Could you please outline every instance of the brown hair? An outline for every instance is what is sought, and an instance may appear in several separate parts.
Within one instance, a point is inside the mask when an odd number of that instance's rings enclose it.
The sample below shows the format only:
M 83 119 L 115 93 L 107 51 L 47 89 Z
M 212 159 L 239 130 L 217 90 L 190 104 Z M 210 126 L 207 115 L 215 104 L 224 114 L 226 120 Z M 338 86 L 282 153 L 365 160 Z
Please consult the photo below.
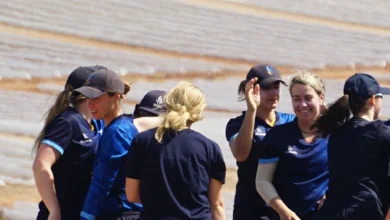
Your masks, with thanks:
M 351 114 L 356 115 L 362 112 L 367 111 L 369 107 L 367 103 L 367 99 L 359 99 L 352 97 L 348 97 L 348 95 L 344 95 L 331 105 L 317 120 L 313 126 L 320 133 L 324 136 L 328 135 L 340 127 L 350 118 Z
M 131 90 L 131 84 L 127 82 L 124 81 L 123 84 L 124 82 L 124 88 L 125 86 L 123 94 L 121 94 L 121 99 L 125 98 L 126 94 Z M 107 94 L 110 96 L 113 96 L 118 93 L 112 92 L 108 92 Z
M 85 100 L 86 100 L 86 97 L 85 97 L 79 93 L 75 92 L 76 93 L 72 93 L 73 89 L 71 85 L 67 84 L 69 85 L 66 85 L 66 89 L 58 94 L 54 104 L 48 110 L 43 117 L 45 120 L 43 128 L 41 130 L 35 140 L 32 152 L 37 152 L 43 139 L 45 135 L 45 131 L 48 125 L 56 116 L 60 114 L 64 111 L 71 105 L 76 106 Z
M 238 90 L 237 91 L 239 96 L 238 100 L 241 101 L 245 100 L 245 87 L 247 82 L 246 80 L 242 80 L 239 85 L 238 88 Z

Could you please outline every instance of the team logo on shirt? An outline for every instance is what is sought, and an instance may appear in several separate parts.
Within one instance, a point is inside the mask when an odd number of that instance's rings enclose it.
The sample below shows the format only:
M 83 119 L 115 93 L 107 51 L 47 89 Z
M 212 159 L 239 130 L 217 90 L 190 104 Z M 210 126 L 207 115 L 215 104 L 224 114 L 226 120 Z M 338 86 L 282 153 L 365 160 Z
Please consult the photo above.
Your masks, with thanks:
M 153 103 L 153 107 L 160 109 L 163 108 L 164 103 L 163 98 L 162 96 L 159 96 L 156 100 L 154 104 Z
M 265 128 L 260 126 L 258 128 L 257 126 L 254 132 L 254 133 L 256 136 L 260 136 L 264 137 L 266 135 Z
M 299 154 L 297 152 L 294 148 L 294 146 L 288 146 L 287 153 L 293 154 L 295 155 Z
M 92 139 L 88 137 L 85 133 L 83 133 L 83 138 L 85 139 L 80 141 L 81 144 L 90 143 L 92 142 Z

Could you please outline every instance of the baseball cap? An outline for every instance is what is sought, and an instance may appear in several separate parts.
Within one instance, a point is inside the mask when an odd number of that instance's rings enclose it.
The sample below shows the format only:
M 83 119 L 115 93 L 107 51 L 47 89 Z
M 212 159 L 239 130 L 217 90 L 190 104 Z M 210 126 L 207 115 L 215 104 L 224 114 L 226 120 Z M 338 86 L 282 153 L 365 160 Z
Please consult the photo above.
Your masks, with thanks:
M 166 111 L 166 105 L 164 101 L 164 97 L 167 93 L 165 91 L 159 90 L 152 90 L 145 94 L 145 95 L 142 99 L 139 104 L 137 104 L 135 108 L 134 113 L 134 115 L 137 110 L 147 111 L 146 112 L 156 115 L 158 115 Z
M 351 96 L 352 98 L 356 98 L 367 99 L 372 96 L 378 94 L 390 94 L 390 88 L 381 87 L 376 79 L 372 76 L 368 74 L 364 73 L 357 73 L 346 80 L 344 87 L 344 94 L 347 95 Z
M 123 94 L 125 89 L 125 85 L 120 76 L 113 71 L 109 69 L 105 68 L 106 69 L 101 69 L 94 72 L 93 72 L 82 87 L 75 90 L 88 98 L 97 98 L 104 94 L 108 92 L 111 92 Z
M 64 90 L 65 88 L 68 92 L 72 92 L 72 90 L 77 89 L 83 86 L 92 73 L 98 70 L 102 69 L 106 69 L 106 67 L 97 65 L 93 66 L 81 66 L 71 72 L 67 79 Z M 71 89 L 69 89 L 69 86 L 71 86 Z
M 260 64 L 252 67 L 248 73 L 246 77 L 247 82 L 251 80 L 252 78 L 257 77 L 258 79 L 257 83 L 262 87 L 268 87 L 275 82 L 280 82 L 285 85 L 287 86 L 287 84 L 283 81 L 279 72 L 276 68 L 270 65 L 264 64 L 260 65 Z

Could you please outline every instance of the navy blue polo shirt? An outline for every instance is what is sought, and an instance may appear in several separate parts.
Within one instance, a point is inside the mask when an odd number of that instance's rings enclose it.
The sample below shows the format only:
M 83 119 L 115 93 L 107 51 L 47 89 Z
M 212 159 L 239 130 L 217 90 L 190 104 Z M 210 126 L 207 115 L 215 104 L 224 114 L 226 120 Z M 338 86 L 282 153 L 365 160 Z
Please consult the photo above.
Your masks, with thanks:
M 259 156 L 260 158 L 260 153 L 263 147 L 263 139 L 272 127 L 262 120 L 256 117 L 255 121 L 252 147 L 248 157 L 244 162 L 237 162 L 238 170 L 237 172 L 238 176 L 238 182 L 236 188 L 236 192 L 235 196 L 234 207 L 239 207 L 251 210 L 255 209 L 256 210 L 263 209 L 265 213 L 266 208 L 265 204 L 263 200 L 256 190 L 255 181 Z M 227 124 L 225 133 L 227 141 L 229 142 L 237 136 L 243 122 L 246 112 L 244 111 L 241 115 L 235 118 L 230 119 Z M 276 112 L 276 121 L 274 126 L 284 124 L 293 120 L 295 116 L 291 114 Z
M 189 129 L 185 129 L 176 133 L 172 132 L 165 133 L 162 143 L 158 143 L 154 136 L 156 129 L 151 129 L 136 136 L 132 143 L 126 162 L 126 173 L 128 178 L 137 179 L 140 181 L 140 196 L 144 209 L 140 219 L 145 220 L 160 220 L 164 219 L 177 220 L 193 219 L 206 220 L 212 219 L 208 195 L 210 180 L 212 178 L 224 183 L 225 182 L 226 168 L 220 148 L 216 143 L 196 131 Z
M 378 120 L 370 122 L 362 118 L 354 117 L 346 122 L 343 126 L 331 134 L 328 147 L 329 172 L 330 176 L 329 189 L 325 203 L 319 214 L 319 219 L 327 219 L 343 213 L 353 216 L 352 219 L 365 219 L 364 213 L 370 215 L 370 219 L 383 219 L 382 205 L 381 201 L 388 174 L 389 155 L 390 145 L 390 129 L 382 121 Z M 355 214 L 361 212 L 359 215 Z
M 54 118 L 48 125 L 45 130 L 45 134 L 42 143 L 50 146 L 57 150 L 61 155 L 52 168 L 56 193 L 62 213 L 67 214 L 76 214 L 80 212 L 89 186 L 91 182 L 93 162 L 99 139 L 101 137 L 104 126 L 103 120 L 92 120 L 93 130 L 85 119 L 74 108 L 70 107 Z M 48 211 L 43 202 L 40 202 L 40 209 L 43 211 Z
M 134 210 L 138 211 L 142 210 L 142 205 L 135 203 L 130 203 L 127 199 L 125 193 L 125 182 L 124 161 L 134 137 L 138 134 L 138 131 L 133 123 L 133 116 L 128 114 L 123 114 L 114 119 L 104 130 L 102 137 L 101 137 L 93 168 L 93 179 L 88 191 L 81 214 L 82 219 L 93 219 L 102 214 L 106 214 L 129 210 Z
M 294 121 L 274 128 L 270 130 L 264 140 L 265 147 L 258 161 L 259 164 L 264 164 L 277 162 L 277 167 L 274 174 L 273 180 L 273 184 L 283 202 L 293 211 L 299 216 L 304 217 L 307 213 L 316 209 L 317 202 L 325 195 L 329 180 L 329 176 L 327 162 L 327 152 L 328 138 L 317 138 L 311 143 L 307 143 L 304 139 L 299 128 L 296 119 Z
M 385 215 L 387 213 L 390 206 L 390 156 L 389 158 L 388 175 L 386 184 L 385 185 L 383 200 L 383 209 Z M 389 120 L 383 123 L 387 126 L 390 126 L 390 120 Z

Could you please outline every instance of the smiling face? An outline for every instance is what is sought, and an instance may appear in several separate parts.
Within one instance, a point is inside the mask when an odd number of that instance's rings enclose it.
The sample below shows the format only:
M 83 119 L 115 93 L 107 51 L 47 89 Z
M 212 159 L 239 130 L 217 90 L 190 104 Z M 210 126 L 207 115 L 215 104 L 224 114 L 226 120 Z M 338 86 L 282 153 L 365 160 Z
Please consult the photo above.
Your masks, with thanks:
M 268 109 L 274 109 L 276 108 L 280 98 L 280 82 L 275 82 L 268 87 L 266 88 L 261 87 L 260 92 L 260 96 L 261 102 L 260 106 L 263 108 Z
M 103 119 L 106 123 L 106 121 L 110 121 L 117 116 L 115 116 L 115 115 L 118 109 L 118 104 L 120 97 L 119 93 L 112 96 L 111 96 L 106 93 L 103 94 L 103 95 L 97 98 L 88 100 L 88 106 L 90 110 L 93 117 L 98 120 Z
M 309 85 L 306 85 L 297 83 L 297 84 L 292 85 L 291 89 L 292 103 L 294 111 L 299 121 L 306 123 L 311 123 L 316 120 L 320 113 L 321 106 L 324 102 L 324 94 L 318 95 L 316 91 Z

